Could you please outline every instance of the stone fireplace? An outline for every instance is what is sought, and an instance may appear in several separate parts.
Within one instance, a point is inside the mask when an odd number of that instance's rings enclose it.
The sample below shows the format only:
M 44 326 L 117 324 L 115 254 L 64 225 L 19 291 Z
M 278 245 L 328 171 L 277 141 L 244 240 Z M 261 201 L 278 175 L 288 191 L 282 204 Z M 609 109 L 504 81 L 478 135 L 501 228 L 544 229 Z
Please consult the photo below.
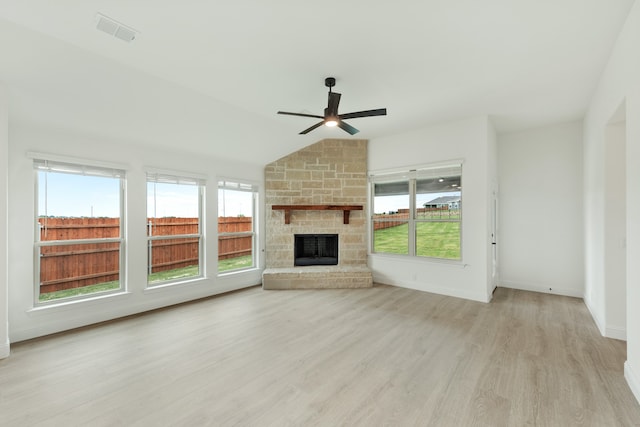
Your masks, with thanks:
M 265 171 L 266 209 L 266 269 L 263 274 L 263 289 L 357 288 L 372 286 L 372 274 L 367 265 L 367 235 L 365 209 L 367 198 L 367 140 L 324 140 L 295 152 L 266 166 Z M 319 242 L 311 236 L 322 236 L 335 235 L 336 254 L 317 253 L 314 245 Z M 300 236 L 308 236 L 307 251 L 297 258 L 296 242 Z

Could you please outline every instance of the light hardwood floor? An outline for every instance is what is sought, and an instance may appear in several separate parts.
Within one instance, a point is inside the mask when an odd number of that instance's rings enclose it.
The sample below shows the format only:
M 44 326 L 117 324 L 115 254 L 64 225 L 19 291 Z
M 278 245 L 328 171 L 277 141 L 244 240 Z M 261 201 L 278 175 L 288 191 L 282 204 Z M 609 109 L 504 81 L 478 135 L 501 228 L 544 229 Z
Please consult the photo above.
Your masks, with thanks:
M 197 426 L 203 425 L 292 426 L 386 425 L 391 426 L 570 426 L 574 425 L 615 426 L 640 425 L 640 408 L 624 380 L 625 342 L 601 338 L 582 300 L 499 288 L 492 303 L 486 304 L 387 286 L 376 286 L 372 289 L 305 291 L 265 291 L 255 288 L 157 311 L 151 313 L 13 345 L 10 358 L 0 361 L 0 426 L 52 425 Z

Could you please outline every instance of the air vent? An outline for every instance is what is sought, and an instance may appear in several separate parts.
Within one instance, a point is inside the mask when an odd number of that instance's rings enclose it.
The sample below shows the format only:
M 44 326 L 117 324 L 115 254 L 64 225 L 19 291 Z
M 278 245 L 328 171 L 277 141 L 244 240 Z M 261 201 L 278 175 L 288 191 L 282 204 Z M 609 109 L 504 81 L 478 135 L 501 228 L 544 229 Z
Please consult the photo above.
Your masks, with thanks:
M 107 16 L 97 12 L 96 17 L 97 22 L 96 27 L 97 29 L 115 37 L 124 41 L 128 42 L 132 42 L 137 36 L 138 32 L 132 28 L 125 25 Z

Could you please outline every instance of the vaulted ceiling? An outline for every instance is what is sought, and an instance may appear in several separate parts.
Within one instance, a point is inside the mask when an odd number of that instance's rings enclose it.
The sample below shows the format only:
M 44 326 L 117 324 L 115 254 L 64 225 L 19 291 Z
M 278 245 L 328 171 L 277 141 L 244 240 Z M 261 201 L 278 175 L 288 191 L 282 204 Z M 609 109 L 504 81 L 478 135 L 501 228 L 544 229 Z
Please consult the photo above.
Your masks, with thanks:
M 285 154 L 326 137 L 350 137 L 339 129 L 322 127 L 304 137 L 297 134 L 317 120 L 275 114 L 279 110 L 320 114 L 326 105 L 325 76 L 337 77 L 335 91 L 342 94 L 340 112 L 387 107 L 388 116 L 356 119 L 349 122 L 362 131 L 354 137 L 372 139 L 472 115 L 490 115 L 500 132 L 582 118 L 633 0 L 400 0 L 393 2 L 354 0 L 311 2 L 296 0 L 178 1 L 161 0 L 111 1 L 99 0 L 0 0 L 0 80 L 8 86 L 11 122 L 66 128 L 91 134 L 265 164 Z M 102 13 L 140 32 L 133 42 L 127 43 L 96 30 L 96 13 Z

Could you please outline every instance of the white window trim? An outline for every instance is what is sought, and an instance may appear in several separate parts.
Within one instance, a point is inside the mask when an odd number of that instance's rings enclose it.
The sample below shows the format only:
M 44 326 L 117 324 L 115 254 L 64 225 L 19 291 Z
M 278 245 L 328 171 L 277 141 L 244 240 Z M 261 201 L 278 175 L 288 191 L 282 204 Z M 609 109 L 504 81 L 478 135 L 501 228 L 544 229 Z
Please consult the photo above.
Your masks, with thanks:
M 33 288 L 33 308 L 61 306 L 66 304 L 87 301 L 102 297 L 125 293 L 127 292 L 126 271 L 126 243 L 125 239 L 126 219 L 125 201 L 126 197 L 126 170 L 123 165 L 44 153 L 28 152 L 27 157 L 33 159 L 34 193 L 34 211 L 35 215 L 34 222 L 34 256 L 33 263 L 34 267 Z M 78 169 L 78 173 L 84 168 L 111 170 L 114 178 L 118 178 L 120 182 L 119 201 L 119 217 L 119 238 L 65 240 L 39 241 L 40 232 L 38 219 L 39 187 L 38 171 L 44 169 L 35 165 L 40 162 L 51 162 L 55 165 L 60 164 Z M 60 246 L 99 243 L 115 243 L 119 243 L 119 288 L 109 291 L 105 291 L 46 301 L 40 301 L 40 248 L 48 246 Z M 89 176 L 103 176 L 97 173 L 90 173 Z M 110 176 L 106 172 L 104 176 Z
M 157 236 L 149 235 L 147 230 L 146 238 L 148 254 L 148 260 L 151 259 L 151 249 L 150 242 L 164 240 L 175 239 L 198 238 L 198 275 L 183 278 L 173 279 L 149 283 L 149 265 L 145 267 L 147 279 L 145 290 L 157 289 L 194 282 L 206 278 L 205 247 L 205 221 L 204 214 L 206 179 L 204 175 L 161 169 L 145 167 L 146 185 L 151 182 L 183 184 L 188 185 L 196 185 L 198 188 L 198 233 L 175 235 L 165 235 Z M 155 179 L 148 179 L 153 176 Z
M 219 260 L 215 260 L 218 266 L 217 271 L 217 276 L 223 276 L 235 274 L 257 269 L 260 260 L 258 256 L 257 245 L 259 231 L 258 223 L 259 205 L 259 186 L 256 182 L 249 180 L 224 177 L 217 177 L 217 190 L 224 189 L 235 191 L 240 191 L 252 193 L 252 230 L 248 232 L 217 233 L 217 242 L 221 236 L 250 236 L 252 240 L 252 265 L 248 267 L 225 271 L 219 271 Z M 244 185 L 245 187 L 226 186 L 227 181 L 237 184 Z M 219 217 L 220 213 L 219 211 L 216 216 Z M 216 221 L 216 231 L 218 228 Z
M 440 169 L 445 169 L 455 167 L 460 168 L 463 178 L 464 160 L 450 160 L 435 163 L 374 171 L 369 171 L 369 204 L 370 210 L 368 231 L 370 235 L 369 244 L 369 255 L 386 256 L 407 259 L 414 259 L 464 265 L 463 260 L 463 223 L 462 208 L 460 208 L 460 258 L 452 259 L 424 256 L 416 255 L 416 223 L 421 222 L 439 222 L 430 220 L 418 219 L 416 213 L 416 207 L 417 192 L 416 185 L 417 179 L 425 177 L 434 177 L 438 175 L 431 172 Z M 375 202 L 375 184 L 402 181 L 408 181 L 409 210 L 408 227 L 408 254 L 403 254 L 379 252 L 375 252 L 374 247 L 375 243 L 373 227 L 375 222 L 397 222 L 397 219 L 382 219 L 374 220 Z M 461 200 L 465 199 L 461 190 Z
M 125 174 L 130 168 L 126 164 L 107 162 L 90 159 L 47 153 L 30 151 L 26 153 L 27 157 L 33 160 L 48 161 L 56 163 L 62 163 L 74 165 L 107 169 L 122 170 Z
M 174 178 L 181 179 L 191 180 L 200 182 L 201 185 L 206 185 L 207 177 L 206 175 L 191 172 L 179 171 L 175 170 L 152 167 L 147 166 L 143 168 L 143 170 L 147 176 L 152 175 L 172 177 Z

